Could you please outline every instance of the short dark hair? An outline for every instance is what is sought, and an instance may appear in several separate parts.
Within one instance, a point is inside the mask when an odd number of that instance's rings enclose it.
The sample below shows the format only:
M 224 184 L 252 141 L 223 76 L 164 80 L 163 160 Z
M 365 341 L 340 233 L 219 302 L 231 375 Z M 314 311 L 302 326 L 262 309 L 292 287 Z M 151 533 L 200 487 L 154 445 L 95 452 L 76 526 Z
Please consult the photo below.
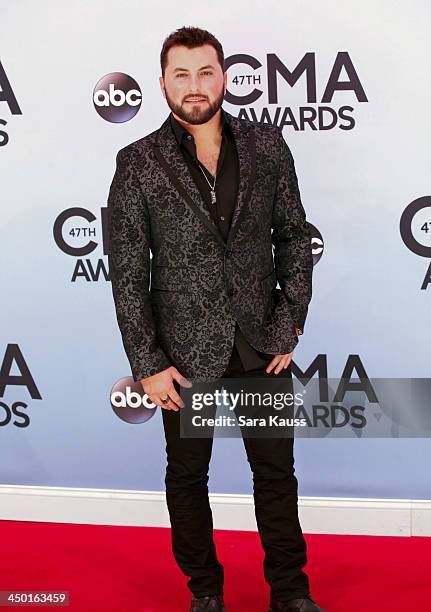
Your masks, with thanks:
M 213 46 L 216 51 L 218 60 L 224 74 L 224 54 L 222 46 L 216 37 L 206 30 L 196 27 L 188 26 L 183 26 L 173 32 L 164 40 L 160 56 L 160 59 L 162 74 L 164 76 L 167 63 L 167 56 L 169 49 L 175 46 L 181 45 L 191 49 L 200 46 L 207 44 Z

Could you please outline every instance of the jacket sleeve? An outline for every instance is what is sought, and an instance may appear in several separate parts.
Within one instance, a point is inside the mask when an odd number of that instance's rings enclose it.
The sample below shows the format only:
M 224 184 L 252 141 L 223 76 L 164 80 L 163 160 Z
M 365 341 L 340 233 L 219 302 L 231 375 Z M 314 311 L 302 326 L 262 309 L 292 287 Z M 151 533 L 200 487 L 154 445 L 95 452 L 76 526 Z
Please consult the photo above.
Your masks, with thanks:
M 289 321 L 286 332 L 294 337 L 303 332 L 308 310 L 308 306 L 312 296 L 312 282 L 313 264 L 311 246 L 311 232 L 301 200 L 293 157 L 280 129 L 278 133 L 279 170 L 273 207 L 272 228 L 272 241 L 274 245 L 274 261 L 277 279 L 281 288 L 280 299 L 276 307 L 285 312 L 277 314 L 280 320 Z
M 150 252 L 150 231 L 147 205 L 130 157 L 123 148 L 117 153 L 116 168 L 109 191 L 108 202 L 108 255 L 109 271 L 117 319 L 125 351 L 130 364 L 133 378 L 136 382 L 163 370 L 171 365 L 163 350 L 158 344 L 149 293 Z

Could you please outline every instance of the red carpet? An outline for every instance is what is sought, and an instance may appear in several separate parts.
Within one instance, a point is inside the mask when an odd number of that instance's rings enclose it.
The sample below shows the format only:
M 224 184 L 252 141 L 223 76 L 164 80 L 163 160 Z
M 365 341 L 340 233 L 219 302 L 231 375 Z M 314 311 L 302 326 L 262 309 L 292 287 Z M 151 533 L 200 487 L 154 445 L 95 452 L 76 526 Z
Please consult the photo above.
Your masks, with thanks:
M 170 547 L 170 530 L 161 528 L 121 527 L 0 521 L 0 590 L 69 590 L 70 604 L 67 608 L 47 608 L 89 612 L 188 612 L 190 597 L 185 578 L 175 564 Z M 306 535 L 309 559 L 306 570 L 310 578 L 313 597 L 330 612 L 407 612 L 431 610 L 431 539 L 416 537 Z M 218 555 L 225 568 L 225 600 L 227 612 L 268 612 L 269 587 L 264 580 L 262 567 L 263 555 L 257 533 L 218 530 L 214 533 Z M 41 610 L 41 607 L 25 606 L 24 610 Z

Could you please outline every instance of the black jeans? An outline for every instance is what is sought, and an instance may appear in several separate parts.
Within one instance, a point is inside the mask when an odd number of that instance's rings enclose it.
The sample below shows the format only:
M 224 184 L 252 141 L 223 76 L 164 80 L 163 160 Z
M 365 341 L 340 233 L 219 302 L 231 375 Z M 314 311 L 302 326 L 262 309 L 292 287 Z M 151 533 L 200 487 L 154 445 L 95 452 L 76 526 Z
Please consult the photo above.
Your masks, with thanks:
M 167 466 L 165 479 L 167 503 L 170 518 L 173 556 L 183 573 L 191 578 L 186 584 L 198 598 L 210 594 L 223 593 L 224 570 L 217 558 L 213 537 L 213 520 L 208 495 L 208 472 L 214 438 L 180 438 L 180 412 L 161 409 L 166 440 Z M 264 552 L 264 575 L 274 597 L 282 601 L 304 596 L 310 589 L 307 575 L 301 569 L 307 563 L 306 546 L 298 516 L 297 480 L 295 476 L 293 450 L 294 438 L 261 438 L 243 437 L 247 458 L 252 470 L 255 513 L 259 533 Z M 291 376 L 290 367 L 281 371 L 278 375 L 266 373 L 265 367 L 245 372 L 235 346 L 228 367 L 222 377 L 267 376 Z

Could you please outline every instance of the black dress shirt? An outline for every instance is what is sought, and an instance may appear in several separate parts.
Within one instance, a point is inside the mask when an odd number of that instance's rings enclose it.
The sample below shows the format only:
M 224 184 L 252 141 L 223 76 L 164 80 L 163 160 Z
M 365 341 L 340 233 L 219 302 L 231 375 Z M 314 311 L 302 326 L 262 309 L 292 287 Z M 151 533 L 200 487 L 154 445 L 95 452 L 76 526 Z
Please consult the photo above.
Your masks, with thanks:
M 224 112 L 221 107 L 222 127 L 222 139 L 216 174 L 217 178 L 215 187 L 216 203 L 211 202 L 210 188 L 204 174 L 213 186 L 215 177 L 198 160 L 194 137 L 175 118 L 171 112 L 170 117 L 171 125 L 181 152 L 187 164 L 193 178 L 211 214 L 213 221 L 223 237 L 227 239 L 233 213 L 236 205 L 239 181 L 239 163 L 234 136 L 225 118 Z M 273 355 L 269 355 L 256 350 L 247 341 L 237 323 L 234 344 L 237 350 L 243 367 L 246 371 L 261 367 L 268 364 Z

